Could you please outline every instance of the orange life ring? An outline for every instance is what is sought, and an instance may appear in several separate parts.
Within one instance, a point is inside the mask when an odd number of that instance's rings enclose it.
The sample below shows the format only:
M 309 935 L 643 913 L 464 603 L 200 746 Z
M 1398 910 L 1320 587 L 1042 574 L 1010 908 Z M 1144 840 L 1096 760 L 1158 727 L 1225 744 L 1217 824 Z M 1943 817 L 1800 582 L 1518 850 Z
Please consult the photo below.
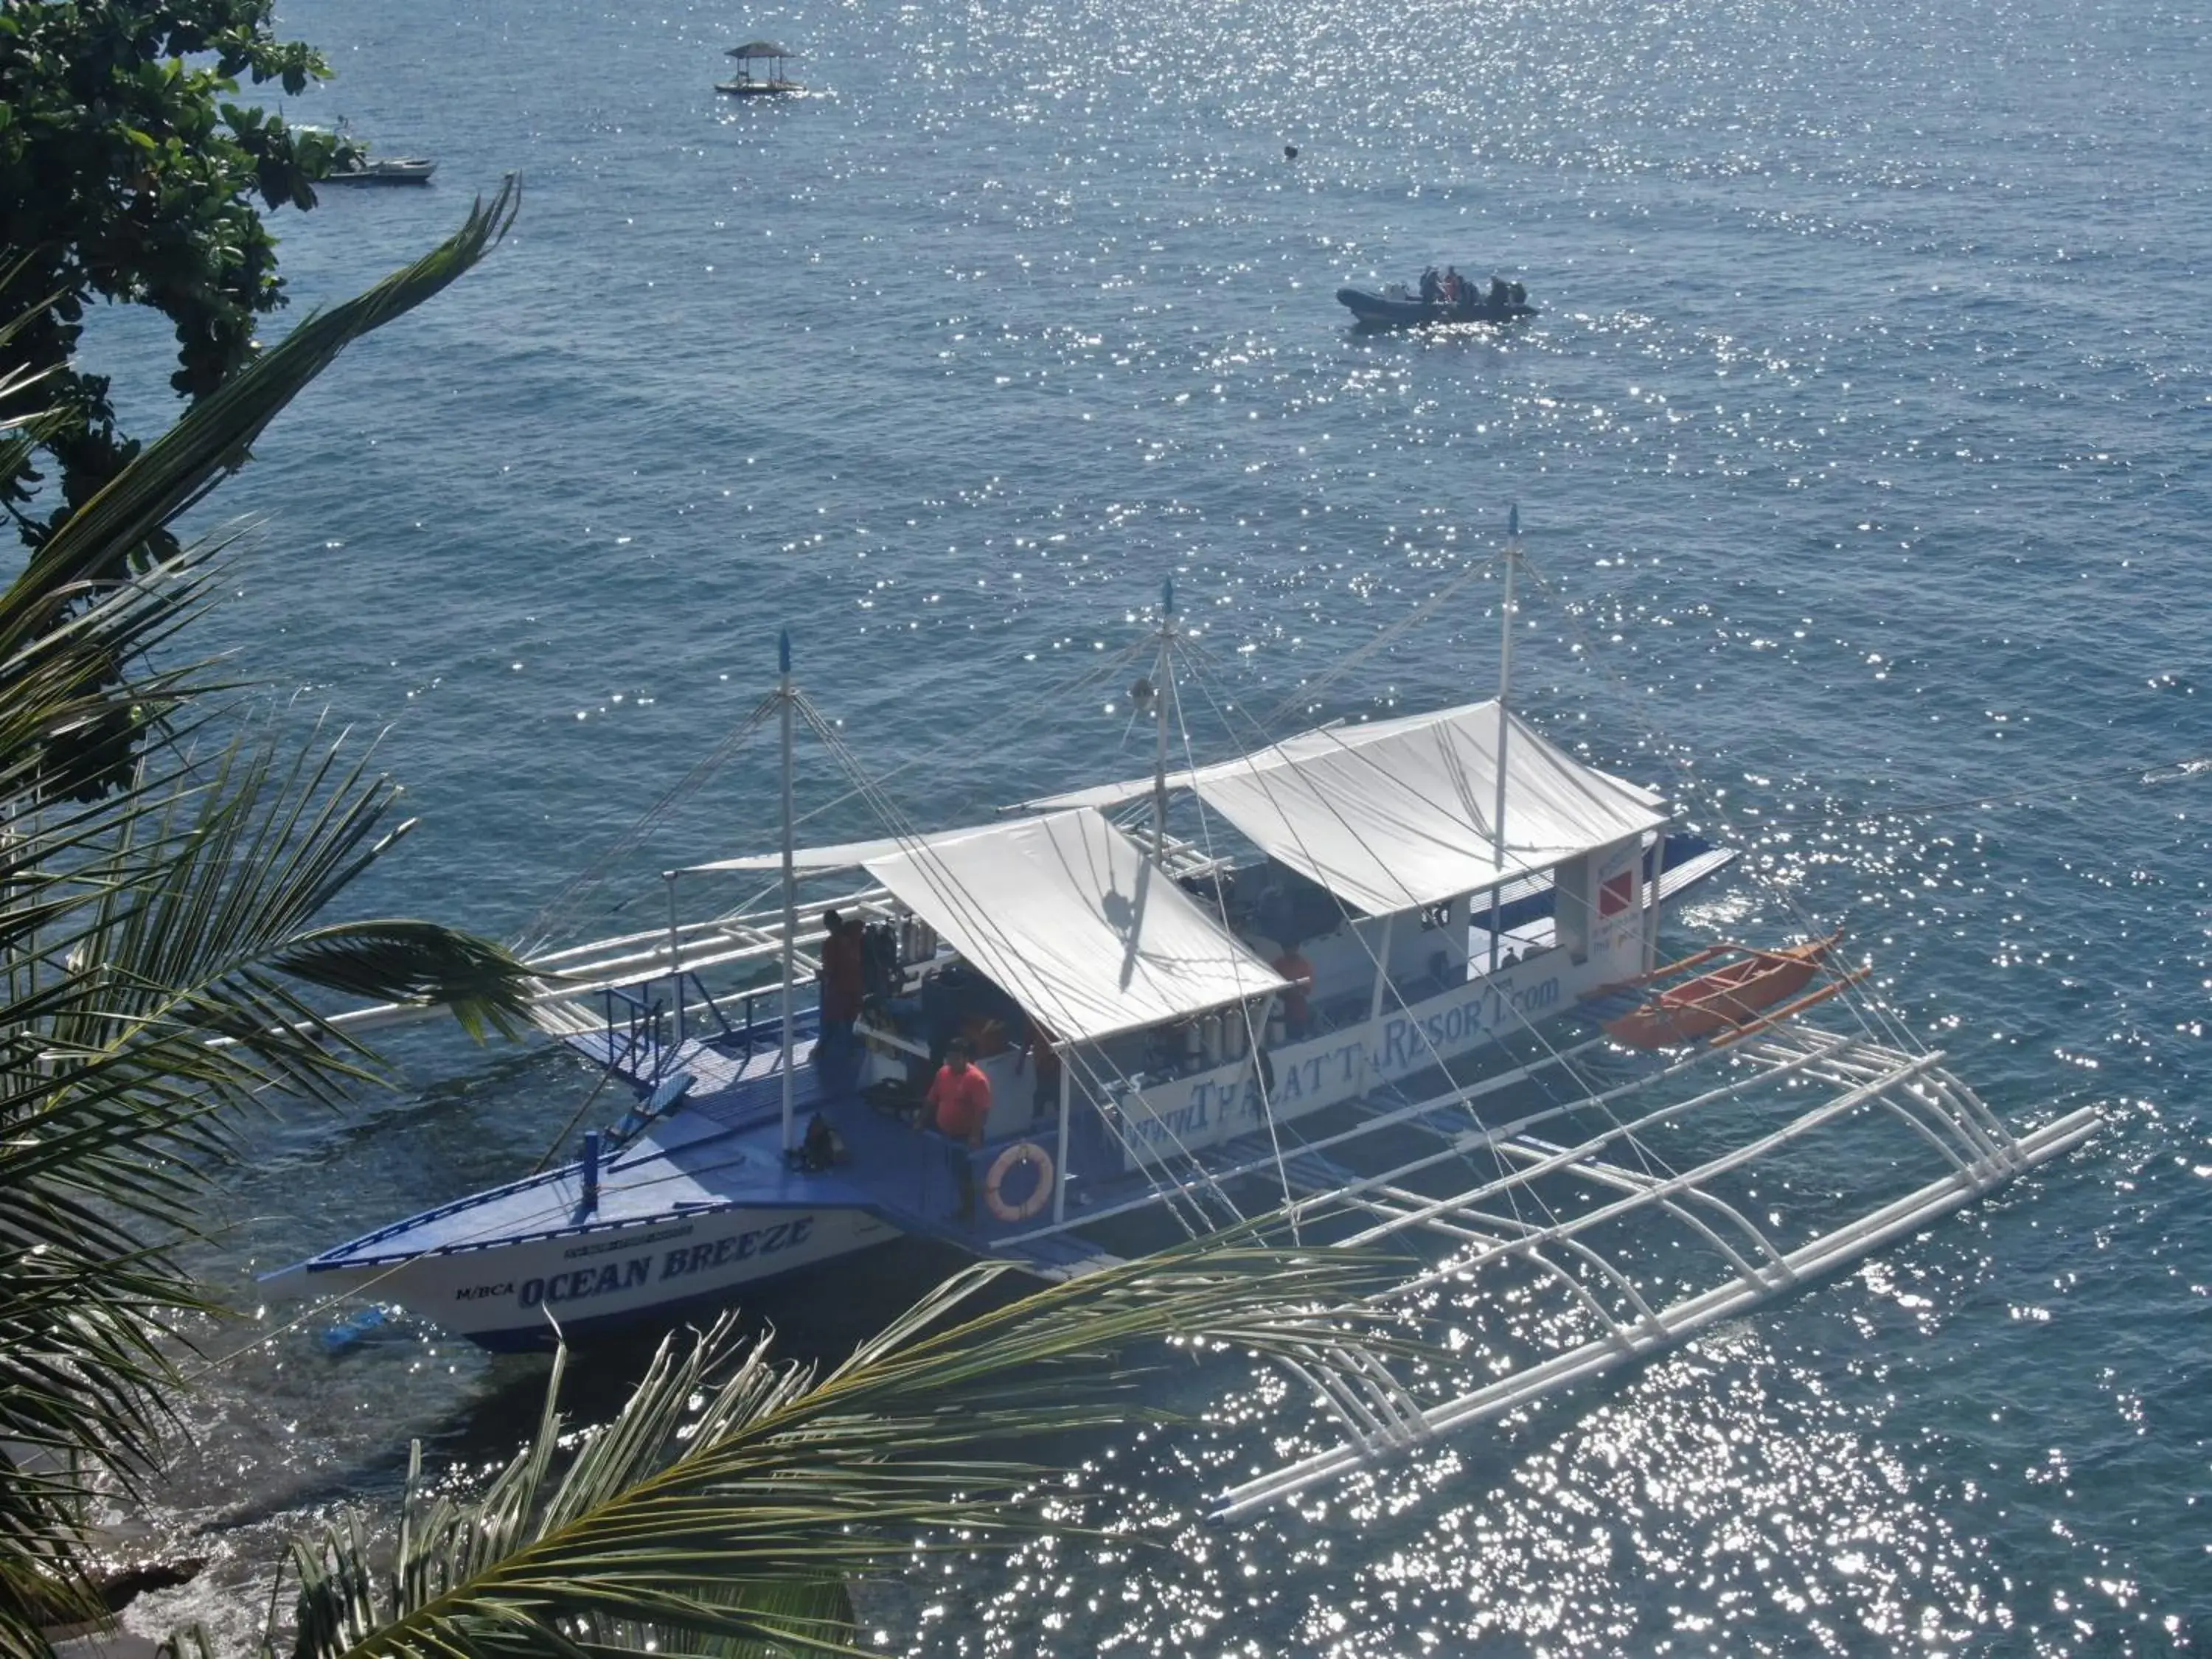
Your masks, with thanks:
M 1050 1155 L 1036 1143 L 1024 1141 L 1007 1146 L 994 1163 L 985 1180 L 985 1202 L 994 1217 L 1003 1222 L 1023 1222 L 1039 1214 L 1050 1200 L 1055 1172 Z M 1002 1196 L 1002 1183 L 1015 1169 L 1026 1166 L 1035 1169 L 1036 1179 L 1032 1194 L 1020 1205 L 1009 1204 Z

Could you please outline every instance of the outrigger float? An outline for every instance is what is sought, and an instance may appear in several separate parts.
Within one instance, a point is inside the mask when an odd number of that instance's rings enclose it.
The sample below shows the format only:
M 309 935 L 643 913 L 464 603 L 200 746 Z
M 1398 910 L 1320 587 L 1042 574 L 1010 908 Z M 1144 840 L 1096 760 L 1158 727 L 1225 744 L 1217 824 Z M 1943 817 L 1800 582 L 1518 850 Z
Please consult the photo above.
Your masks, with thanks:
M 2098 1122 L 2087 1108 L 2017 1133 L 1872 1004 L 1838 1030 L 1799 1019 L 1816 1002 L 1840 1009 L 1864 970 L 1838 969 L 1831 938 L 1680 979 L 1711 956 L 1657 966 L 1662 911 L 1733 857 L 1679 830 L 1661 796 L 1571 757 L 1510 708 L 1515 538 L 1503 557 L 1506 633 L 1498 698 L 1431 713 L 1314 729 L 1205 767 L 1167 766 L 1185 655 L 1168 591 L 1146 680 L 1158 733 L 1152 775 L 1024 802 L 993 822 L 926 833 L 890 818 L 886 837 L 814 849 L 796 845 L 789 757 L 799 719 L 842 757 L 838 732 L 783 675 L 751 720 L 781 728 L 782 846 L 668 872 L 669 927 L 539 956 L 538 1022 L 626 1088 L 630 1108 L 563 1165 L 393 1223 L 270 1276 L 289 1289 L 387 1301 L 489 1348 L 515 1348 L 731 1301 L 767 1279 L 904 1235 L 929 1237 L 1054 1279 L 1249 1217 L 1279 1212 L 1305 1242 L 1404 1248 L 1409 1308 L 1448 1289 L 1455 1318 L 1506 1334 L 1532 1298 L 1552 1310 L 1497 1374 L 1454 1395 L 1322 1363 L 1306 1378 L 1342 1425 L 1343 1443 L 1224 1495 L 1224 1519 L 1655 1352 L 1859 1259 L 2078 1145 Z M 830 908 L 864 924 L 872 992 L 849 1048 L 820 1053 L 819 918 Z M 993 1094 L 980 1151 L 914 1126 L 916 1090 L 955 1034 L 971 1041 Z M 684 921 L 676 894 L 747 874 L 776 878 L 776 903 Z M 857 869 L 867 878 L 823 903 L 816 883 Z M 413 1012 L 387 1007 L 345 1017 L 362 1027 Z M 1171 805 L 1199 826 L 1170 833 Z

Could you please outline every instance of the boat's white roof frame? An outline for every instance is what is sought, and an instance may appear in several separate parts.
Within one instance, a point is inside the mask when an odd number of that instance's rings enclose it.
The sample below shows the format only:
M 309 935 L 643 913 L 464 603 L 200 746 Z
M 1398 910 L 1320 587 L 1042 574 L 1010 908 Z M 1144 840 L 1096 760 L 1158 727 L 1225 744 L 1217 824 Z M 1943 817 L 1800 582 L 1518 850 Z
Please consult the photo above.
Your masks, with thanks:
M 860 866 L 1062 1041 L 1094 1041 L 1237 1004 L 1286 988 L 1283 978 L 1188 896 L 1135 842 L 1097 812 L 1073 810 L 945 831 L 794 851 L 793 871 L 810 875 Z M 711 861 L 672 874 L 779 871 L 781 854 Z
M 969 836 L 988 834 L 1001 826 L 996 823 L 930 832 L 923 836 L 893 836 L 793 849 L 793 873 L 801 876 L 814 876 L 866 867 L 874 860 L 895 856 L 921 846 L 943 847 Z M 737 856 L 682 866 L 667 873 L 678 876 L 726 872 L 780 873 L 783 867 L 783 854 L 778 852 Z
M 1504 860 L 1498 860 L 1487 802 L 1496 797 L 1498 703 L 1492 700 L 1371 722 L 1322 726 L 1230 761 L 1166 774 L 1170 793 L 1194 792 L 1268 855 L 1310 877 L 1351 908 L 1376 917 L 1439 902 L 1551 869 L 1573 858 L 1663 827 L 1672 816 L 1662 796 L 1572 757 L 1516 714 L 1506 714 L 1510 730 Z M 1032 799 L 1003 810 L 1034 813 L 1089 807 L 1108 811 L 1152 794 L 1159 781 L 1146 776 Z M 802 876 L 866 866 L 915 845 L 910 836 L 797 849 L 793 868 Z M 778 852 L 705 861 L 674 873 L 780 872 L 783 856 Z M 988 824 L 933 833 L 926 838 L 932 846 L 992 831 Z
M 1349 907 L 1378 917 L 1476 892 L 1663 827 L 1671 816 L 1660 795 L 1577 761 L 1509 711 L 1503 858 L 1490 804 L 1498 797 L 1499 707 L 1495 699 L 1418 715 L 1317 728 L 1237 758 L 1168 775 L 1169 788 L 1192 790 L 1268 855 L 1314 880 Z M 1108 808 L 1141 798 L 1157 787 L 1154 779 L 1135 779 L 1024 802 L 1030 809 Z
M 1454 715 L 1494 706 L 1494 701 L 1364 723 L 1338 720 L 1295 734 L 1258 750 L 1209 765 L 1169 772 L 1164 781 L 1170 793 L 1186 793 L 1207 780 L 1247 769 L 1255 763 L 1273 763 L 1276 757 L 1287 763 L 1344 746 L 1375 741 Z M 1150 775 L 1080 788 L 1025 800 L 1001 810 L 1009 812 L 1053 811 L 1072 806 L 1089 806 L 1109 811 L 1152 793 L 1158 780 Z
M 1135 842 L 1097 812 L 1072 810 L 923 840 L 865 861 L 869 872 L 1060 1040 L 1093 1042 L 1241 1003 L 1288 988 L 1283 978 L 1189 897 Z

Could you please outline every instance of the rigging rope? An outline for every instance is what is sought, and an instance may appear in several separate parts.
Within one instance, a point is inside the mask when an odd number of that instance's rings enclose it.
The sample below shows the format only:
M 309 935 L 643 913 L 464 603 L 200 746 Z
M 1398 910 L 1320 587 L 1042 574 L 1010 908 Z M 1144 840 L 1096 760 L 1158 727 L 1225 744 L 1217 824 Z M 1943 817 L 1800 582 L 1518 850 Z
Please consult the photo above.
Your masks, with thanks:
M 1303 704 L 1310 707 L 1327 688 L 1401 635 L 1418 625 L 1480 577 L 1486 575 L 1498 562 L 1494 556 L 1467 568 L 1415 609 L 1397 619 L 1365 643 L 1338 660 L 1336 664 L 1280 702 L 1257 723 L 1263 727 L 1273 726 Z
M 1266 1127 L 1286 1213 L 1290 1215 L 1292 1243 L 1301 1243 L 1299 1221 L 1292 1205 L 1291 1182 L 1262 1055 L 1265 1039 L 1264 1026 L 1255 1031 L 1249 998 L 1239 998 L 1235 1014 L 1243 1025 L 1253 1087 L 1256 1090 L 1258 1115 Z M 1211 866 L 1215 897 L 1224 931 L 1234 937 L 1228 900 L 1220 878 L 1221 860 L 1213 848 L 1211 821 L 1202 796 L 1194 792 L 1206 855 Z M 1172 660 L 1164 660 L 1164 695 L 1170 696 L 1187 769 L 1195 772 L 1197 765 L 1181 696 L 1176 690 Z M 1168 641 L 1163 640 L 1163 659 L 1169 659 Z M 1164 859 L 1164 852 L 1156 848 L 1156 855 Z
M 550 941 L 552 933 L 611 878 L 617 864 L 645 843 L 662 820 L 708 781 L 778 705 L 774 693 L 757 702 L 751 713 L 645 811 L 616 842 L 562 887 L 526 925 L 511 945 L 515 954 L 527 958 Z
M 719 771 L 777 707 L 777 694 L 766 695 L 741 722 L 630 825 L 617 840 L 567 882 L 522 928 L 510 947 L 526 959 L 548 945 L 562 925 L 572 918 L 617 872 L 617 866 L 642 847 L 663 822 Z M 1117 653 L 1101 653 L 1039 694 L 1048 701 L 1073 696 L 1123 668 L 1144 647 L 1141 641 Z M 950 733 L 908 757 L 881 775 L 887 779 L 925 763 L 969 741 L 965 733 Z M 803 823 L 838 809 L 860 793 L 854 789 L 801 814 L 794 823 Z M 635 900 L 627 898 L 607 912 L 617 915 Z

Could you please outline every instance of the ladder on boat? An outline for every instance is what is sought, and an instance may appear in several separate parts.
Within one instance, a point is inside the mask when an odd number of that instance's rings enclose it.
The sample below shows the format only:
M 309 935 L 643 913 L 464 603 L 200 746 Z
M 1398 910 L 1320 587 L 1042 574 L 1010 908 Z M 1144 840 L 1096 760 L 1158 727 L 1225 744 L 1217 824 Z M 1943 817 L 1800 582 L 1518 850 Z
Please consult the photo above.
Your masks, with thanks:
M 1421 1242 L 1425 1264 L 1381 1299 L 1407 1308 L 1443 1289 L 1455 1290 L 1454 1317 L 1510 1305 L 1511 1297 L 1475 1300 L 1501 1281 L 1549 1291 L 1537 1334 L 1508 1333 L 1509 1368 L 1456 1394 L 1423 1398 L 1372 1356 L 1320 1352 L 1291 1368 L 1343 1436 L 1340 1443 L 1224 1492 L 1209 1517 L 1223 1524 L 1682 1344 L 1703 1330 L 1821 1279 L 1961 1207 L 2087 1139 L 2100 1122 L 2094 1108 L 2078 1109 L 2017 1136 L 1934 1054 L 1914 1055 L 1867 1037 L 1799 1027 L 1663 1063 L 1494 1130 L 1480 1126 L 1460 1096 L 1382 1114 L 1425 1130 L 1439 1148 L 1389 1171 L 1327 1185 L 1330 1167 L 1310 1170 L 1320 1195 L 1292 1206 L 1313 1218 L 1333 1213 L 1346 1248 Z M 1869 1205 L 1810 1188 L 1840 1169 L 1887 1178 L 1890 1189 Z M 1706 1282 L 1665 1300 L 1637 1263 L 1663 1261 L 1666 1283 L 1680 1291 L 1686 1257 L 1704 1262 Z M 1485 1178 L 1437 1194 L 1412 1183 L 1456 1168 Z M 1820 1213 L 1797 1237 L 1784 1235 L 1780 1212 L 1801 1206 Z M 1715 1132 L 1723 1109 L 1750 1127 L 1732 1139 Z

